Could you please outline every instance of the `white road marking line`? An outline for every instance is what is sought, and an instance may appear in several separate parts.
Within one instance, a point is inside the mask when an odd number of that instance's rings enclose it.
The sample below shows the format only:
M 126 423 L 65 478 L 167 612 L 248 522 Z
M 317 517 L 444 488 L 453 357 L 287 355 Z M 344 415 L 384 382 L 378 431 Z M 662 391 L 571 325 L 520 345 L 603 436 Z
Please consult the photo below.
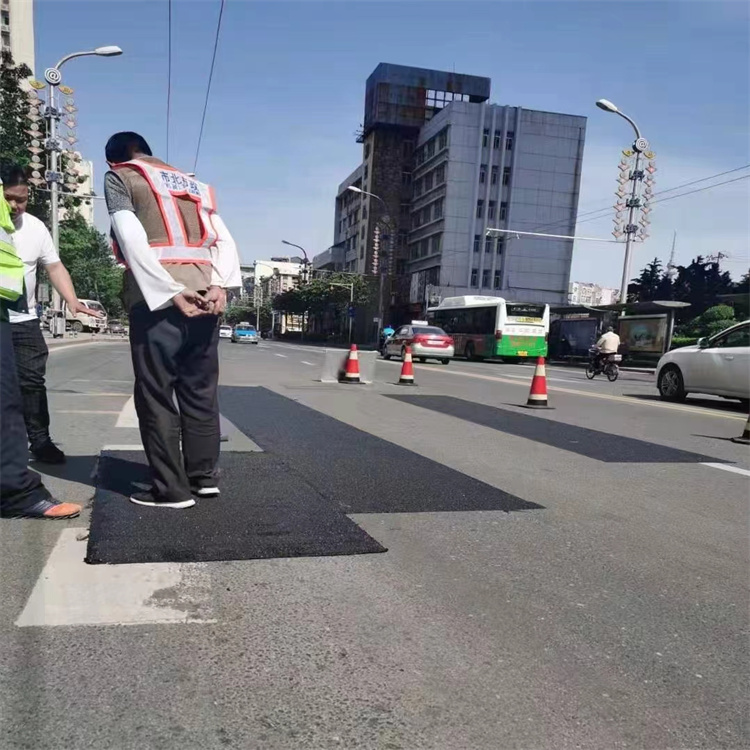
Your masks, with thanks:
M 171 563 L 112 565 L 86 565 L 83 560 L 87 546 L 76 539 L 81 529 L 71 528 L 63 530 L 21 614 L 15 623 L 17 627 L 114 625 L 216 623 L 210 616 L 208 601 L 196 601 L 191 592 L 202 588 L 192 586 L 185 578 L 196 573 L 183 566 Z
M 125 444 L 105 445 L 102 447 L 100 452 L 111 451 L 143 451 L 143 445 L 139 443 L 137 444 Z
M 736 466 L 726 464 L 716 463 L 702 462 L 701 465 L 734 473 L 750 477 L 750 471 Z
M 547 382 L 566 382 L 579 383 L 583 382 L 582 379 L 559 378 L 547 376 Z M 502 377 L 507 377 L 517 379 L 521 379 L 525 380 L 530 383 L 530 379 L 528 375 L 522 375 L 503 373 Z
M 62 414 L 111 414 L 118 415 L 122 412 L 118 411 L 100 410 L 55 410 L 55 413 Z
M 49 354 L 57 353 L 95 344 L 102 345 L 112 345 L 124 343 L 128 341 L 114 342 L 95 340 L 97 341 L 92 341 L 73 344 L 67 344 L 48 346 Z
M 134 382 L 131 380 L 122 380 L 100 379 L 73 379 L 68 382 L 96 383 L 114 383 L 131 384 Z
M 627 397 L 559 387 L 555 386 L 547 390 L 551 391 L 620 402 L 632 406 L 642 406 L 687 412 L 708 416 L 746 422 L 747 416 L 737 416 L 708 409 L 672 404 L 656 401 L 650 401 L 646 402 Z M 439 369 L 430 369 L 437 375 L 460 376 L 507 384 L 528 386 L 527 384 L 504 377 L 491 376 L 445 368 Z M 379 363 L 385 361 L 381 359 Z
M 311 366 L 315 366 L 314 363 L 313 363 L 306 361 L 302 361 L 300 362 L 304 365 Z
M 130 395 L 129 392 L 76 392 L 72 391 L 68 392 L 60 392 L 53 389 L 50 392 L 57 395 L 66 396 L 104 397 L 121 397 L 126 398 Z
M 135 408 L 134 397 L 131 396 L 125 404 L 116 423 L 116 428 L 138 428 L 139 425 L 137 415 Z
M 279 357 L 283 358 L 287 358 L 287 355 L 278 353 L 276 353 L 273 355 Z

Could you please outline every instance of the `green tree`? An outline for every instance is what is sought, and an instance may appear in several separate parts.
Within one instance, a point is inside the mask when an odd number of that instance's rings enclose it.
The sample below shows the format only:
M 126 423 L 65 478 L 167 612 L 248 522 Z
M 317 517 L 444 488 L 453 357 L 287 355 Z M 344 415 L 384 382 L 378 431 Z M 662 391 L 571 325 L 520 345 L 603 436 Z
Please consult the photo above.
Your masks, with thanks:
M 678 266 L 678 274 L 674 284 L 674 299 L 690 303 L 690 307 L 685 310 L 683 320 L 687 317 L 694 318 L 720 302 L 719 295 L 733 293 L 735 286 L 728 272 L 721 272 L 719 263 L 705 260 L 702 256 L 698 256 L 688 266 Z
M 733 289 L 733 293 L 738 294 L 744 293 L 745 294 L 750 294 L 750 272 L 743 275 L 738 282 L 736 282 Z
M 651 301 L 655 299 L 660 288 L 665 274 L 661 262 L 658 258 L 654 258 L 641 272 L 639 276 L 628 285 L 628 301 L 635 302 Z
M 114 259 L 107 238 L 93 227 L 89 226 L 79 214 L 75 213 L 60 223 L 60 252 L 61 260 L 69 271 L 77 293 L 82 298 L 92 298 L 100 301 L 111 316 L 116 317 L 124 313 L 120 296 L 122 285 L 122 268 L 117 265 Z
M 694 318 L 687 323 L 678 328 L 679 337 L 694 340 L 700 337 L 711 336 L 716 334 L 726 329 L 736 322 L 734 309 L 727 305 L 717 305 L 709 308 L 700 315 Z
M 28 168 L 31 156 L 30 148 L 32 137 L 27 131 L 30 127 L 30 121 L 27 117 L 29 110 L 26 93 L 22 84 L 33 72 L 24 64 L 16 66 L 10 53 L 4 51 L 0 56 L 0 165 L 13 164 Z M 49 201 L 48 194 L 31 186 L 27 211 L 49 224 Z

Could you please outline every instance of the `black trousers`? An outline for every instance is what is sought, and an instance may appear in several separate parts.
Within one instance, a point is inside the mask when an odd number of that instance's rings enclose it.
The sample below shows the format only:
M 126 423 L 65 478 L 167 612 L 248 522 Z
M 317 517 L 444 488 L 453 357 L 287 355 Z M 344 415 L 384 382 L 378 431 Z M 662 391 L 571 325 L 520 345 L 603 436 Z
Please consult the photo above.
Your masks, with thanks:
M 45 382 L 48 348 L 42 334 L 38 319 L 11 324 L 12 338 L 17 370 L 23 405 L 23 413 L 28 439 L 32 450 L 36 450 L 50 440 L 49 430 L 50 420 Z
M 29 456 L 21 394 L 18 379 L 10 323 L 2 321 L 0 325 L 0 516 L 13 515 L 43 500 L 50 499 L 50 494 L 44 486 L 38 474 L 29 470 L 28 465 Z
M 155 491 L 167 499 L 181 501 L 191 497 L 191 486 L 210 486 L 215 484 L 220 447 L 220 425 L 217 390 L 218 384 L 218 321 L 214 315 L 188 319 L 175 308 L 152 312 L 144 305 L 138 305 L 130 311 L 130 341 L 135 380 L 134 397 L 141 437 L 152 474 Z

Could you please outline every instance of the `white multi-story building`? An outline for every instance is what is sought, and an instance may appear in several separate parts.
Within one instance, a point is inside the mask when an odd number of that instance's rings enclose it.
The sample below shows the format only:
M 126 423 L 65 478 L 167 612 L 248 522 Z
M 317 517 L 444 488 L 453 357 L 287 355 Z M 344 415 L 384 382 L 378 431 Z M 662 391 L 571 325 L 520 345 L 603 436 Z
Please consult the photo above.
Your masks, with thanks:
M 35 63 L 34 29 L 33 20 L 33 0 L 0 0 L 0 52 L 8 51 L 12 54 L 15 64 L 26 64 L 34 73 Z
M 255 260 L 254 265 L 254 271 L 253 276 L 255 284 L 262 286 L 264 299 L 268 298 L 273 299 L 276 295 L 294 288 L 300 275 L 302 264 L 295 261 L 273 259 L 267 260 Z
M 568 303 L 572 305 L 607 305 L 616 304 L 619 300 L 619 289 L 604 287 L 593 283 L 571 282 L 569 286 Z
M 338 254 L 343 256 L 343 268 L 347 271 L 363 274 L 369 273 L 366 267 L 366 251 L 367 207 L 363 203 L 361 195 L 349 190 L 350 186 L 362 189 L 363 175 L 367 165 L 361 165 L 338 186 L 335 208 L 334 244 L 338 250 Z
M 77 176 L 82 180 L 72 191 L 71 195 L 82 197 L 78 205 L 70 210 L 63 206 L 60 210 L 60 218 L 64 220 L 69 217 L 71 213 L 77 213 L 81 215 L 89 226 L 94 226 L 94 207 L 93 188 L 94 170 L 92 161 L 81 158 L 81 154 L 77 152 L 77 157 L 78 161 L 76 162 Z
M 574 240 L 506 234 L 487 236 L 487 228 L 494 228 L 572 236 L 575 230 L 586 123 L 585 117 L 529 110 L 518 107 L 455 101 L 443 108 L 422 128 L 415 153 L 409 244 L 410 303 L 423 305 L 428 294 L 431 298 L 477 294 L 500 295 L 512 300 L 561 304 L 566 303 Z

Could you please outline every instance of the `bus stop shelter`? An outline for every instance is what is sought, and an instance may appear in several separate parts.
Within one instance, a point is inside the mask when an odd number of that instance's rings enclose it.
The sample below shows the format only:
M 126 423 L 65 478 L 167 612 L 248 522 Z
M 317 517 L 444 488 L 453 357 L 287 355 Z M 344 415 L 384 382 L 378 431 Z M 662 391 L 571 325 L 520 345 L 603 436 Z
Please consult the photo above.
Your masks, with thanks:
M 621 337 L 621 351 L 627 364 L 655 366 L 660 356 L 670 349 L 677 311 L 690 306 L 689 303 L 667 300 L 604 305 L 574 305 L 550 307 L 551 320 L 549 340 L 550 359 L 574 360 L 587 358 L 589 349 L 608 326 L 612 325 Z

